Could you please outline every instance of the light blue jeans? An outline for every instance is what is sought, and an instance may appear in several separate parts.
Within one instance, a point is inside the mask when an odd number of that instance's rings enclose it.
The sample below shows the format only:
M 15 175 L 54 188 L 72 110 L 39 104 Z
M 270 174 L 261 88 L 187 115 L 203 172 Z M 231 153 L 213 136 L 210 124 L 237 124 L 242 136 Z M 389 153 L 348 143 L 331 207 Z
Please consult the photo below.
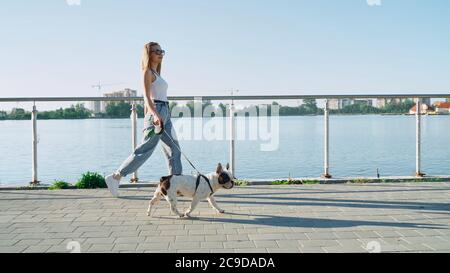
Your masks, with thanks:
M 135 150 L 122 164 L 117 171 L 123 177 L 135 172 L 153 153 L 160 139 L 162 140 L 162 149 L 165 156 L 168 167 L 169 175 L 178 175 L 182 174 L 181 152 L 174 145 L 180 146 L 172 125 L 170 109 L 167 103 L 155 102 L 155 106 L 163 121 L 165 133 L 164 131 L 161 135 L 151 134 L 151 130 L 154 130 L 153 120 L 153 116 L 148 112 L 144 119 L 144 136 L 142 142 Z M 174 142 L 167 136 L 165 132 L 170 135 Z

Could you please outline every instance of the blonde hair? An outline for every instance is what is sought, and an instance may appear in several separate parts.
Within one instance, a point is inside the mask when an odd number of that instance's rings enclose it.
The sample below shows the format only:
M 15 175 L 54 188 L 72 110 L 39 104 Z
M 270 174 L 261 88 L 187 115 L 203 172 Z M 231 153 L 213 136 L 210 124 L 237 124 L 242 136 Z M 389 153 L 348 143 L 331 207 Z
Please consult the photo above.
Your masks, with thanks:
M 150 65 L 150 58 L 152 47 L 152 46 L 159 45 L 157 42 L 148 42 L 144 47 L 141 60 L 141 70 L 144 71 L 151 68 Z M 157 68 L 157 71 L 160 76 L 161 73 L 161 63 L 160 63 Z

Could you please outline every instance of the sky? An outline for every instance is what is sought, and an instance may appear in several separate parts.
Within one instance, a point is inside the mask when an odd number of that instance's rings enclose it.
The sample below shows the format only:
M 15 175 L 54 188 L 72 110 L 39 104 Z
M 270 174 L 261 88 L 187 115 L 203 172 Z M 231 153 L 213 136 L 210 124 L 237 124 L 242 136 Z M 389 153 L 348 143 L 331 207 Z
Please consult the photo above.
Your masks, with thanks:
M 450 1 L 446 0 L 210 0 L 80 0 L 77 6 L 77 0 L 10 0 L 0 2 L 0 97 L 95 96 L 100 94 L 91 86 L 100 82 L 104 84 L 117 84 L 104 89 L 105 92 L 125 88 L 135 89 L 142 95 L 141 75 L 139 63 L 143 46 L 150 41 L 157 41 L 166 52 L 161 73 L 169 85 L 168 96 L 187 95 L 228 95 L 232 89 L 243 95 L 303 94 L 450 93 Z

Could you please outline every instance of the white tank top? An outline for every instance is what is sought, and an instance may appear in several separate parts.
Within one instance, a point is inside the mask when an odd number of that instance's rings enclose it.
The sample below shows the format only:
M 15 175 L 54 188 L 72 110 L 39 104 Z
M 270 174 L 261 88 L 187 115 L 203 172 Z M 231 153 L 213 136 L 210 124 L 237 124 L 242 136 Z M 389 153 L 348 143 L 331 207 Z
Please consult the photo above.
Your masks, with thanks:
M 151 97 L 153 100 L 168 101 L 167 96 L 167 92 L 168 86 L 167 82 L 151 69 L 150 69 L 153 73 L 155 75 L 156 79 L 155 81 L 151 83 Z

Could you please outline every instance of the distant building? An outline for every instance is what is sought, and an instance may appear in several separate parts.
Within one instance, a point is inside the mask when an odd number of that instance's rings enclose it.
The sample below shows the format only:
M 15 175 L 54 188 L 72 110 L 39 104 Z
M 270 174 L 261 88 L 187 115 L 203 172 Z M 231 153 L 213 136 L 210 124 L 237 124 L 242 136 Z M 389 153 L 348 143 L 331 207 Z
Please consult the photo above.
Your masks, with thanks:
M 386 104 L 395 103 L 397 104 L 406 102 L 407 100 L 411 100 L 415 101 L 415 99 L 413 98 L 378 98 L 377 100 L 376 107 L 378 108 L 382 108 L 386 106 Z M 427 104 L 427 105 L 431 105 L 431 98 L 422 98 L 421 102 Z
M 450 114 L 450 102 L 435 102 L 433 105 L 435 109 L 435 112 L 441 114 Z
M 101 102 L 99 101 L 90 101 L 92 102 L 88 102 L 88 109 L 92 111 L 94 115 L 97 114 L 99 114 L 101 111 Z
M 421 102 L 421 107 L 420 114 L 427 114 L 427 113 L 432 111 L 433 110 L 428 104 L 422 103 Z M 415 105 L 410 109 L 409 114 L 416 114 L 416 105 Z
M 338 110 L 339 108 L 339 99 L 329 99 L 328 102 L 328 109 L 334 110 Z
M 422 98 L 421 102 L 427 104 L 427 105 L 431 105 L 431 98 Z
M 10 114 L 14 115 L 15 114 L 24 114 L 26 113 L 25 109 L 21 108 L 12 108 L 10 112 Z
M 373 102 L 372 99 L 331 99 L 329 100 L 328 101 L 328 105 L 329 109 L 335 110 L 339 110 L 345 107 L 346 106 L 356 104 L 364 104 L 372 106 Z
M 372 99 L 355 99 L 354 101 L 353 99 L 353 104 L 362 104 L 370 106 L 374 105 L 373 104 L 373 103 Z
M 104 93 L 103 96 L 106 97 L 117 97 L 122 98 L 131 97 L 135 97 L 137 96 L 137 92 L 138 91 L 127 88 L 126 89 L 113 92 L 109 93 Z M 106 102 L 102 102 L 101 107 L 101 112 L 105 112 L 106 110 L 107 105 L 111 102 L 107 101 Z M 131 103 L 131 101 L 124 100 L 124 102 Z
M 346 106 L 351 105 L 353 104 L 353 100 L 351 99 L 340 99 L 340 109 L 344 108 Z
M 127 88 L 126 89 L 112 92 L 110 93 L 104 93 L 103 96 L 106 97 L 133 97 L 137 96 L 137 92 L 138 91 Z
M 92 111 L 94 115 L 95 116 L 106 111 L 106 106 L 111 102 L 99 101 L 92 101 L 94 102 L 90 102 L 86 103 L 88 109 Z M 137 96 L 137 92 L 138 91 L 127 88 L 126 89 L 103 94 L 103 97 L 135 97 Z M 130 101 L 126 101 L 124 102 L 128 102 Z
M 376 107 L 379 108 L 384 108 L 387 104 L 394 103 L 402 103 L 406 101 L 408 99 L 404 98 L 378 98 L 377 100 Z
M 381 108 L 385 107 L 387 103 L 387 99 L 385 98 L 377 98 L 376 101 L 376 106 L 377 108 Z

